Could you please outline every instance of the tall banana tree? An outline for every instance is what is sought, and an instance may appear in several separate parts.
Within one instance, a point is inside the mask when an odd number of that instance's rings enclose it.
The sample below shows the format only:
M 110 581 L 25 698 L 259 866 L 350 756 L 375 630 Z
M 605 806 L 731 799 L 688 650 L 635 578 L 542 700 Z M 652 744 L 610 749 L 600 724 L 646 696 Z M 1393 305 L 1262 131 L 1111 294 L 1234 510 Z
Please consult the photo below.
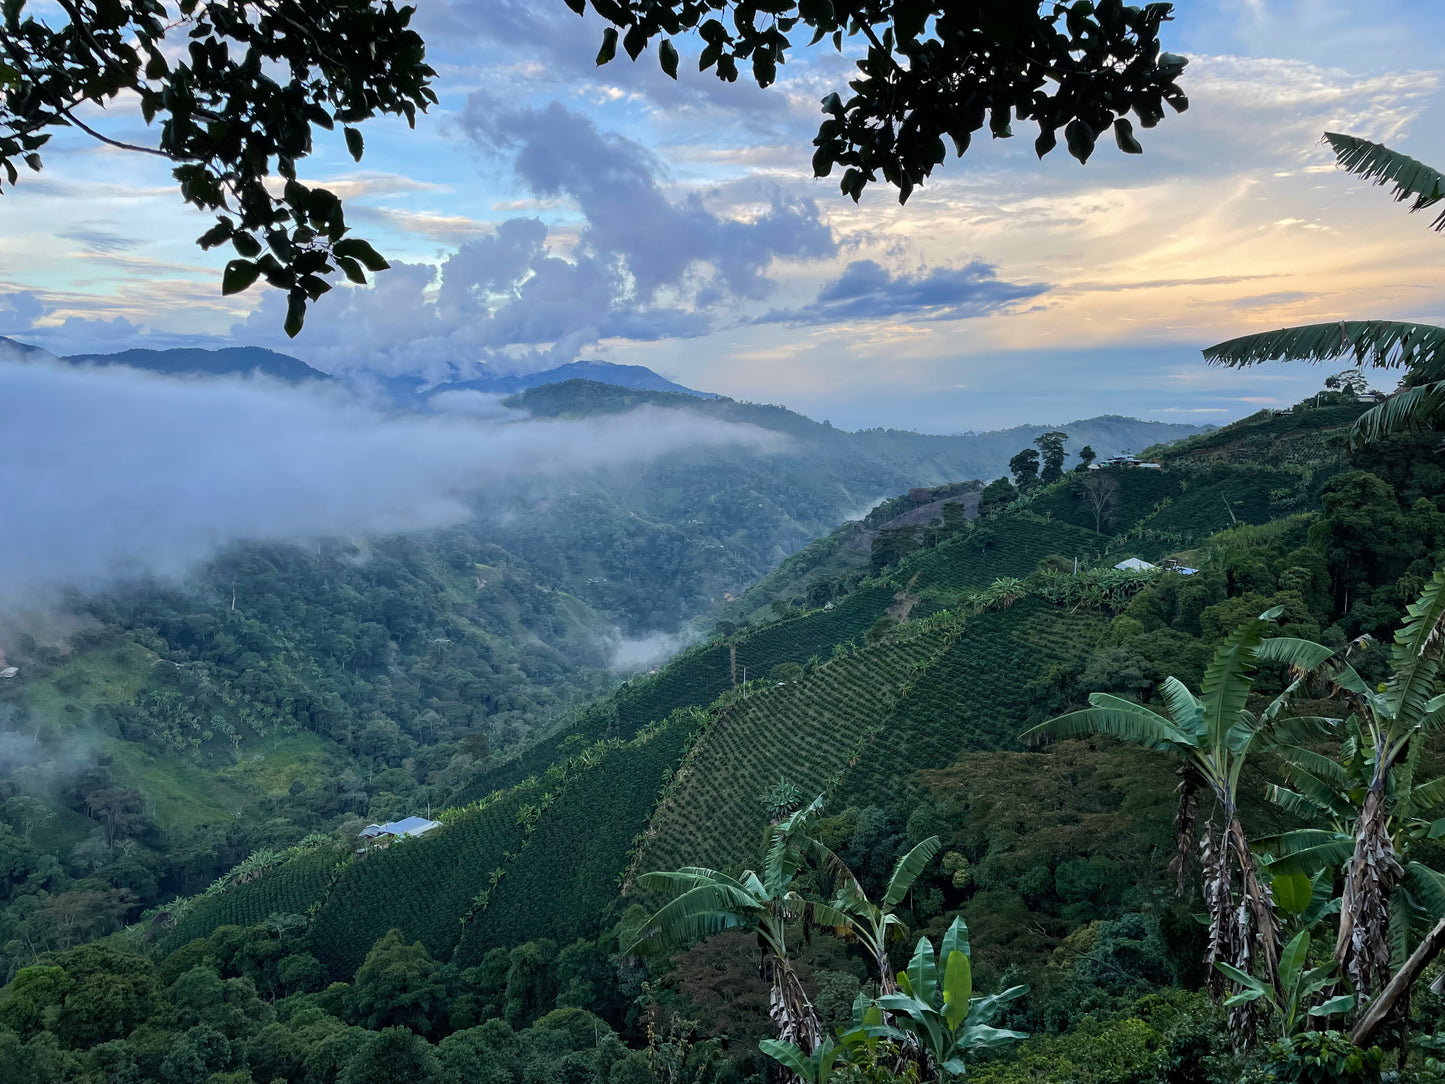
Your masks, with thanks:
M 651 916 L 626 952 L 663 954 L 678 951 L 701 939 L 729 929 L 750 930 L 756 935 L 772 985 L 768 1007 L 780 1040 L 812 1055 L 822 1043 L 823 1033 L 817 1014 L 792 965 L 789 943 L 789 929 L 800 922 L 805 933 L 810 927 L 844 927 L 850 917 L 829 904 L 806 899 L 793 887 L 797 875 L 804 867 L 811 831 L 822 807 L 822 797 L 768 829 L 768 844 L 761 873 L 747 870 L 737 879 L 703 867 L 688 867 L 672 872 L 650 872 L 638 878 L 640 886 L 655 891 L 681 893 Z
M 1337 760 L 1306 749 L 1281 749 L 1288 785 L 1269 785 L 1266 798 L 1320 826 L 1303 828 L 1258 840 L 1258 849 L 1268 855 L 1271 872 L 1337 875 L 1342 870 L 1348 872 L 1357 848 L 1356 832 L 1360 822 L 1360 807 L 1369 793 L 1374 771 L 1373 755 L 1356 716 L 1344 722 L 1346 736 Z M 1445 777 L 1421 781 L 1416 776 L 1423 743 L 1417 739 L 1395 768 L 1386 788 L 1385 828 L 1390 856 L 1391 885 L 1377 927 L 1364 940 L 1377 944 L 1383 939 L 1392 967 L 1400 967 L 1434 923 L 1445 917 L 1445 876 L 1410 855 L 1421 843 L 1445 837 L 1445 818 L 1435 818 L 1445 804 Z M 1373 985 L 1366 988 L 1359 977 L 1354 982 L 1363 992 L 1383 984 L 1389 976 L 1383 968 L 1370 977 Z M 1354 936 L 1337 940 L 1336 951 L 1353 945 Z M 1351 935 L 1360 924 L 1349 919 Z
M 1052 719 L 1025 733 L 1025 738 L 1062 738 L 1105 733 L 1181 760 L 1186 780 L 1202 787 L 1213 797 L 1222 823 L 1216 830 L 1212 817 L 1201 838 L 1205 898 L 1210 920 L 1207 956 L 1212 994 L 1224 993 L 1213 964 L 1220 961 L 1248 973 L 1256 950 L 1267 983 L 1279 993 L 1279 924 L 1269 888 L 1262 880 L 1238 813 L 1239 776 L 1250 754 L 1272 740 L 1275 723 L 1303 678 L 1332 656 L 1330 648 L 1293 637 L 1265 638 L 1264 633 L 1283 610 L 1278 606 L 1243 624 L 1217 648 L 1205 672 L 1199 695 L 1171 676 L 1159 688 L 1168 714 L 1108 694 L 1092 693 L 1089 708 Z M 1260 661 L 1286 663 L 1295 677 L 1258 715 L 1246 708 Z M 1187 809 L 1192 796 L 1187 785 L 1181 796 L 1181 816 L 1175 820 L 1179 831 L 1193 835 L 1193 820 Z M 1233 1016 L 1240 1040 L 1250 1041 L 1250 1016 L 1242 1009 Z M 1242 898 L 1238 906 L 1233 902 L 1236 870 Z M 1181 848 L 1193 842 L 1183 838 Z
M 1336 953 L 1337 962 L 1361 992 L 1381 988 L 1391 978 L 1391 897 L 1404 874 L 1398 847 L 1400 829 L 1409 827 L 1409 813 L 1427 810 L 1445 798 L 1445 782 L 1414 786 L 1411 752 L 1425 733 L 1445 723 L 1445 695 L 1440 692 L 1445 626 L 1445 569 L 1438 570 L 1411 606 L 1392 646 L 1392 674 L 1380 688 L 1371 687 L 1346 661 L 1341 663 L 1334 680 L 1355 708 L 1357 716 L 1360 787 L 1351 792 L 1351 845 L 1346 866 Z M 1327 797 L 1296 768 L 1293 779 L 1322 801 Z M 1421 881 L 1419 869 L 1411 872 L 1415 892 L 1431 894 L 1431 886 Z M 1308 763 L 1328 778 L 1331 773 L 1318 758 Z M 1322 858 L 1341 842 L 1320 841 Z
M 1358 418 L 1351 437 L 1357 444 L 1415 427 L 1438 427 L 1445 422 L 1445 328 L 1428 324 L 1368 319 L 1299 326 L 1236 338 L 1205 349 L 1204 356 L 1209 362 L 1234 367 L 1275 360 L 1323 361 L 1350 356 L 1363 365 L 1405 369 L 1405 386 Z M 1349 135 L 1325 133 L 1324 140 L 1336 154 L 1338 163 L 1347 171 L 1381 185 L 1391 184 L 1396 201 L 1411 201 L 1412 212 L 1429 207 L 1445 199 L 1445 175 L 1420 162 L 1380 144 Z M 1444 211 L 1431 223 L 1436 232 L 1445 229 Z

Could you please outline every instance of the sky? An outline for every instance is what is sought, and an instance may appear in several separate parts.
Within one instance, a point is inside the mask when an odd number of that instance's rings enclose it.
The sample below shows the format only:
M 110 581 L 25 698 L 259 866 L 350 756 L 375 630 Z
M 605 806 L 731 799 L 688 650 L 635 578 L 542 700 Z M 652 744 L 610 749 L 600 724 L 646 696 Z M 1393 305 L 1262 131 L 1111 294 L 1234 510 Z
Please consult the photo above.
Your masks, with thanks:
M 48 148 L 45 169 L 0 197 L 0 333 L 62 354 L 134 347 L 264 345 L 356 379 L 414 373 L 432 382 L 484 366 L 522 372 L 585 358 L 644 365 L 692 387 L 789 406 L 846 428 L 889 426 L 949 433 L 1118 413 L 1159 420 L 1219 423 L 1304 397 L 1331 371 L 1296 363 L 1236 371 L 1206 367 L 1199 351 L 1227 337 L 1289 324 L 1366 317 L 1438 320 L 1445 283 L 1440 236 L 1381 192 L 1340 172 L 1318 140 L 1325 129 L 1357 133 L 1438 164 L 1445 126 L 1439 53 L 1445 6 L 1416 0 L 1180 0 L 1164 46 L 1191 59 L 1182 81 L 1192 108 L 1141 134 L 1145 155 L 1125 157 L 1105 142 L 1084 167 L 1059 150 L 1039 162 L 1026 124 L 1014 140 L 978 139 L 963 160 L 951 159 L 904 207 L 880 184 L 855 205 L 809 167 L 820 99 L 848 78 L 848 63 L 829 50 L 798 50 L 769 90 L 696 72 L 697 42 L 684 40 L 678 81 L 660 72 L 654 52 L 595 67 L 600 20 L 575 16 L 561 0 L 421 0 L 416 25 L 427 40 L 441 101 L 414 129 L 387 120 L 365 124 L 366 154 L 358 165 L 335 138 L 302 165 L 302 178 L 343 196 L 350 222 L 394 263 L 369 289 L 339 288 L 319 301 L 295 341 L 281 334 L 284 298 L 259 286 L 234 298 L 219 294 L 224 253 L 194 247 L 210 219 L 183 206 L 162 163 L 65 133 Z M 145 141 L 145 125 L 121 103 L 100 121 L 116 137 Z

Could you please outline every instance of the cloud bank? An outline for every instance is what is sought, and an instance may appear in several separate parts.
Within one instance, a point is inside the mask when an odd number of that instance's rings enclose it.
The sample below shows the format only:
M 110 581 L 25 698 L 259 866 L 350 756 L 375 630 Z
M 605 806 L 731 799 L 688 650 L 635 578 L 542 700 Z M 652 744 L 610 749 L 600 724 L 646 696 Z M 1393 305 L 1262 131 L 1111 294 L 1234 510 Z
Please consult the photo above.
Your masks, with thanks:
M 380 412 L 334 387 L 297 388 L 259 380 L 174 379 L 120 367 L 89 369 L 42 362 L 0 362 L 0 607 L 22 605 L 42 593 L 70 587 L 91 590 L 129 576 L 177 576 L 236 540 L 272 541 L 399 532 L 444 526 L 471 518 L 478 507 L 495 507 L 512 487 L 647 461 L 686 449 L 732 445 L 767 452 L 778 448 L 776 434 L 679 411 L 646 408 L 627 414 L 577 420 L 545 420 L 492 410 L 427 416 Z
M 301 352 L 311 363 L 334 373 L 359 368 L 385 375 L 419 373 L 432 382 L 473 375 L 479 363 L 501 371 L 531 371 L 574 361 L 585 348 L 607 338 L 646 342 L 703 335 L 714 329 L 713 310 L 730 301 L 766 298 L 775 287 L 766 270 L 776 260 L 804 260 L 831 256 L 837 247 L 813 200 L 772 193 L 752 217 L 724 217 L 710 210 L 697 192 L 674 199 L 664 191 L 662 166 L 645 148 L 623 137 L 603 135 L 590 119 L 554 101 L 543 108 L 507 108 L 485 95 L 473 94 L 459 122 L 467 137 L 490 155 L 513 156 L 517 178 L 540 200 L 567 199 L 582 213 L 582 228 L 559 231 L 535 216 L 501 221 L 492 233 L 465 242 L 437 268 L 424 264 L 396 264 L 369 289 L 338 288 L 294 345 L 278 336 L 285 298 L 272 291 L 247 321 L 232 330 L 237 338 Z

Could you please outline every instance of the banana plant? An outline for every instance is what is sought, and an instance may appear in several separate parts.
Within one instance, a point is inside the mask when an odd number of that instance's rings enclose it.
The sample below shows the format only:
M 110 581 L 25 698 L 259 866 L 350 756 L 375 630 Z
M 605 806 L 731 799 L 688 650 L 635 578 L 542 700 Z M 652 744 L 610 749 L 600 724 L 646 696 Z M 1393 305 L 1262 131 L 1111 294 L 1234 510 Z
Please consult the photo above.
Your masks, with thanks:
M 846 1049 L 828 1037 L 824 1037 L 817 1048 L 809 1055 L 790 1042 L 773 1039 L 760 1039 L 759 1046 L 762 1052 L 773 1058 L 789 1070 L 804 1084 L 823 1084 L 828 1079 L 840 1057 L 846 1053 Z
M 920 938 L 908 968 L 897 975 L 899 992 L 878 997 L 875 1002 L 878 1009 L 890 1015 L 891 1021 L 867 1024 L 844 1037 L 845 1043 L 859 1034 L 893 1040 L 919 1060 L 923 1078 L 947 1079 L 965 1074 L 965 1053 L 1001 1045 L 1027 1037 L 1024 1033 L 992 1026 L 989 1022 L 1005 1004 L 1027 993 L 1027 986 L 1015 986 L 992 996 L 972 997 L 972 978 L 967 927 L 961 917 L 955 919 L 943 936 L 937 955 L 927 938 Z
M 880 903 L 871 902 L 856 878 L 839 862 L 842 883 L 832 905 L 846 915 L 848 928 L 871 957 L 878 972 L 880 991 L 886 995 L 898 990 L 888 953 L 888 943 L 906 934 L 906 926 L 895 912 L 929 862 L 941 848 L 940 837 L 932 836 L 919 843 L 897 862 Z M 812 841 L 818 850 L 832 856 L 822 845 Z M 838 868 L 827 862 L 823 868 Z
M 1392 798 L 1410 792 L 1416 810 L 1425 810 L 1445 797 L 1445 784 L 1430 783 L 1414 788 L 1410 748 L 1445 723 L 1445 693 L 1440 692 L 1445 639 L 1445 569 L 1437 570 L 1416 601 L 1409 606 L 1405 622 L 1393 638 L 1391 676 L 1378 688 L 1368 683 L 1345 661 L 1333 679 L 1357 711 L 1362 788 L 1350 792 L 1353 843 L 1346 862 L 1340 927 L 1334 957 L 1358 989 L 1371 992 L 1390 979 L 1392 961 L 1389 940 L 1391 894 L 1405 872 L 1400 863 L 1392 824 L 1398 821 L 1399 808 Z M 1439 894 L 1427 878 L 1415 887 L 1429 895 Z
M 1283 610 L 1277 606 L 1241 625 L 1215 650 L 1197 695 L 1175 677 L 1166 678 L 1159 689 L 1167 714 L 1110 694 L 1092 693 L 1089 708 L 1052 719 L 1025 733 L 1024 740 L 1106 734 L 1180 760 L 1183 780 L 1176 826 L 1181 857 L 1193 846 L 1195 790 L 1211 793 L 1223 823 L 1217 830 L 1211 818 L 1202 835 L 1204 894 L 1210 921 L 1206 966 L 1223 960 L 1242 972 L 1249 970 L 1256 951 L 1269 985 L 1279 992 L 1279 925 L 1268 886 L 1263 882 L 1238 813 L 1239 777 L 1250 754 L 1278 740 L 1278 720 L 1301 681 L 1333 656 L 1331 648 L 1293 637 L 1265 637 L 1265 631 Z M 1293 672 L 1291 683 L 1258 714 L 1247 709 L 1259 662 L 1284 663 Z M 1234 1014 L 1233 1024 L 1243 1046 L 1253 1039 L 1247 1012 Z M 1302 729 L 1327 725 L 1323 720 L 1292 719 L 1289 725 Z M 1219 997 L 1225 983 L 1211 981 L 1211 993 Z M 1236 870 L 1242 899 L 1234 903 Z
M 1312 1006 L 1309 1001 L 1337 982 L 1333 962 L 1311 969 L 1306 968 L 1311 938 L 1308 930 L 1302 930 L 1285 946 L 1280 959 L 1280 987 L 1278 991 L 1258 978 L 1223 961 L 1216 961 L 1215 967 L 1238 984 L 1239 990 L 1224 1002 L 1230 1008 L 1256 1002 L 1267 1005 L 1278 1021 L 1281 1038 L 1289 1038 L 1304 1030 L 1312 1018 L 1320 1018 L 1347 1012 L 1354 1007 L 1354 994 L 1340 994 Z
M 1360 809 L 1368 796 L 1375 765 L 1357 716 L 1351 716 L 1342 725 L 1346 735 L 1337 760 L 1307 749 L 1281 749 L 1288 785 L 1270 785 L 1265 792 L 1268 800 L 1316 825 L 1260 839 L 1258 845 L 1277 881 L 1307 877 L 1332 883 L 1339 870 L 1347 869 L 1354 856 Z M 1385 833 L 1394 863 L 1387 899 L 1387 919 L 1380 934 L 1388 944 L 1389 966 L 1399 967 L 1433 924 L 1445 917 L 1445 876 L 1411 856 L 1421 843 L 1433 843 L 1445 835 L 1445 818 L 1436 817 L 1445 803 L 1445 778 L 1416 781 L 1423 743 L 1415 739 L 1387 781 Z M 1334 898 L 1336 911 L 1342 900 Z
M 822 797 L 768 829 L 768 845 L 761 873 L 747 870 L 737 879 L 707 868 L 688 867 L 672 872 L 651 872 L 639 877 L 638 884 L 650 890 L 681 893 L 650 917 L 632 944 L 625 948 L 626 953 L 670 953 L 684 949 L 693 942 L 730 928 L 754 932 L 773 983 L 768 1007 L 780 1038 L 811 1057 L 825 1041 L 817 1014 L 793 966 L 788 935 L 795 923 L 800 923 L 805 936 L 814 927 L 844 928 L 849 917 L 827 903 L 806 899 L 793 887 L 797 875 L 803 868 L 813 825 L 822 810 Z

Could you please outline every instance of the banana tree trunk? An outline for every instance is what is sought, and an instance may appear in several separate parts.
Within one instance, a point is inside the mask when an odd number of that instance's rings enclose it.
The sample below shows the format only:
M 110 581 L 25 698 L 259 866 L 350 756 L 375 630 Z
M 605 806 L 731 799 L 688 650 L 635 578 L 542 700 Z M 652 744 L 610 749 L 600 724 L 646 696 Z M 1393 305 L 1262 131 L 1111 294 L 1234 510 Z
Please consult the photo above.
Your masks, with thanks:
M 1383 987 L 1390 979 L 1391 952 L 1387 941 L 1390 893 L 1401 871 L 1389 832 L 1383 777 L 1377 774 L 1363 804 L 1357 824 L 1355 850 L 1347 870 L 1342 900 L 1340 925 L 1335 950 L 1335 960 L 1361 993 Z
M 787 960 L 774 960 L 773 981 L 769 1003 L 769 1014 L 777 1029 L 777 1037 L 782 1041 L 791 1043 L 809 1054 L 815 1052 L 821 1042 L 822 1029 L 813 1006 L 796 974 Z
M 1177 786 L 1178 802 L 1174 825 L 1176 834 L 1176 853 L 1169 866 L 1170 870 L 1176 874 L 1176 895 L 1182 899 L 1185 895 L 1195 838 L 1195 823 L 1198 806 L 1198 781 L 1192 770 L 1188 766 L 1178 769 L 1180 780 Z
M 1258 945 L 1267 980 L 1278 995 L 1282 996 L 1279 971 L 1280 929 L 1276 909 L 1269 886 L 1260 881 L 1256 862 L 1249 848 L 1242 824 L 1232 810 L 1229 825 L 1230 840 L 1241 871 L 1242 887 L 1240 940 L 1247 942 L 1251 934 Z
M 1350 1035 L 1351 1040 L 1356 1046 L 1367 1047 L 1373 1044 L 1374 1037 L 1396 1008 L 1403 1002 L 1414 983 L 1445 946 L 1445 919 L 1441 919 L 1424 938 L 1407 960 L 1389 981 L 1360 1017 Z
M 886 949 L 880 944 L 875 953 L 875 961 L 879 975 L 880 995 L 884 996 L 896 993 L 898 988 L 891 964 Z
M 1207 970 L 1207 986 L 1212 999 L 1217 1002 L 1223 997 L 1227 987 L 1227 979 L 1214 965 L 1218 962 L 1235 964 L 1237 956 L 1234 934 L 1236 929 L 1229 852 L 1222 833 L 1218 837 L 1212 820 L 1206 824 L 1200 839 L 1200 857 L 1203 893 L 1209 920 L 1208 941 L 1204 960 Z

